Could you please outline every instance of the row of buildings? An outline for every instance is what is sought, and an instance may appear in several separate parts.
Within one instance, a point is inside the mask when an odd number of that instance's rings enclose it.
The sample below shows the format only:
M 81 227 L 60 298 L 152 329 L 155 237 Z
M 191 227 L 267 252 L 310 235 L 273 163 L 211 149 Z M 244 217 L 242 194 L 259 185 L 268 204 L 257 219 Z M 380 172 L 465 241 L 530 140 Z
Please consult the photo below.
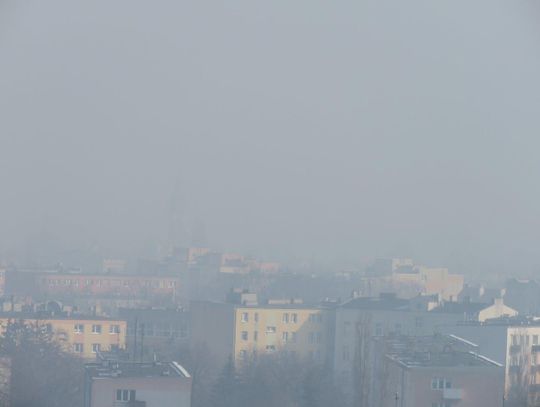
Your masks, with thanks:
M 514 394 L 516 378 L 515 359 L 514 331 L 523 331 L 524 327 L 517 316 L 517 312 L 504 304 L 500 299 L 490 304 L 445 302 L 437 296 L 420 296 L 410 299 L 402 299 L 390 294 L 374 297 L 356 297 L 342 303 L 327 302 L 312 306 L 296 301 L 271 301 L 260 305 L 249 293 L 237 293 L 233 302 L 193 302 L 190 309 L 191 318 L 190 339 L 193 344 L 204 344 L 213 357 L 224 363 L 231 357 L 238 369 L 254 358 L 280 353 L 314 363 L 324 364 L 333 371 L 336 381 L 351 400 L 361 400 L 365 406 L 394 406 L 411 407 L 420 405 L 461 406 L 502 406 L 504 398 L 511 400 Z M 498 355 L 492 352 L 488 345 L 493 326 L 500 326 Z M 474 341 L 472 336 L 462 331 L 485 332 L 485 341 Z M 540 323 L 529 321 L 528 331 L 540 330 Z M 534 398 L 535 386 L 527 386 L 523 391 Z M 431 382 L 441 378 L 443 384 L 430 388 Z M 538 335 L 527 340 L 530 345 L 537 342 Z M 398 398 L 387 399 L 390 393 Z M 418 387 L 423 380 L 425 387 Z M 522 359 L 519 363 L 529 363 Z
M 277 264 L 256 262 L 238 255 L 218 255 L 206 249 L 196 248 L 176 251 L 166 262 L 127 273 L 122 262 L 108 262 L 101 273 L 84 273 L 80 271 L 10 269 L 0 273 L 4 299 L 0 309 L 0 331 L 5 332 L 14 322 L 31 325 L 48 333 L 68 351 L 89 362 L 108 354 L 115 358 L 88 365 L 88 377 L 122 378 L 138 364 L 156 377 L 189 379 L 185 373 L 177 374 L 178 368 L 158 360 L 173 360 L 179 349 L 203 348 L 218 369 L 231 359 L 238 370 L 255 358 L 279 355 L 326 366 L 345 395 L 354 403 L 368 407 L 457 406 L 498 406 L 519 398 L 528 400 L 530 407 L 540 396 L 540 376 L 536 378 L 540 320 L 523 316 L 532 313 L 513 307 L 507 300 L 515 300 L 515 286 L 524 287 L 524 282 L 495 290 L 465 285 L 463 277 L 442 268 L 428 268 L 403 258 L 376 262 L 372 268 L 361 274 L 343 274 L 321 279 L 314 275 L 298 276 L 284 272 Z M 136 385 L 119 387 L 107 391 L 113 407 L 146 403 L 144 394 Z M 334 295 L 315 295 L 320 301 L 298 299 L 310 297 L 312 286 Z M 341 285 L 349 289 L 347 298 L 335 295 L 335 288 Z M 208 281 L 217 281 L 214 292 L 200 292 Z M 111 404 L 95 404 L 91 407 L 107 407 Z M 279 291 L 280 284 L 286 285 L 286 290 Z M 119 368 L 123 362 L 132 367 Z M 90 390 L 85 399 L 92 399 Z

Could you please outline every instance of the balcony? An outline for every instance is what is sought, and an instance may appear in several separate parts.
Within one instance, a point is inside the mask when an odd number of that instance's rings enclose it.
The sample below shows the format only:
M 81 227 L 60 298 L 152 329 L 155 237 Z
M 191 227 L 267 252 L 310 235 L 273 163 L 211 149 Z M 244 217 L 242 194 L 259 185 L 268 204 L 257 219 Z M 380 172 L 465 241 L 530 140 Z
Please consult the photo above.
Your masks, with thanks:
M 113 407 L 146 407 L 146 402 L 144 401 L 117 401 L 113 403 Z
M 447 388 L 443 389 L 443 399 L 446 400 L 461 400 L 462 398 L 462 389 L 454 388 Z
M 522 345 L 511 345 L 510 348 L 510 353 L 513 354 L 520 353 L 522 349 L 521 346 Z

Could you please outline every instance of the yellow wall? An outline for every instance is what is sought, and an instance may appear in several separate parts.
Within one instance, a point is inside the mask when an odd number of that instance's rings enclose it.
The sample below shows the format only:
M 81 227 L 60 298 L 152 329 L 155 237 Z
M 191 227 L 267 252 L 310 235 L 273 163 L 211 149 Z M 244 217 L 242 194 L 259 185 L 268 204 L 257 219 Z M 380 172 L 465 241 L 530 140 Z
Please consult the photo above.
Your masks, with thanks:
M 307 358 L 319 362 L 325 361 L 330 338 L 329 328 L 329 320 L 330 316 L 329 311 L 315 308 L 286 308 L 240 307 L 235 310 L 234 354 L 237 361 L 252 357 L 255 352 L 260 355 L 280 351 L 290 352 L 300 358 Z M 275 328 L 275 332 L 271 332 L 270 327 Z M 247 314 L 247 322 L 243 316 Z
M 93 344 L 99 344 L 101 351 L 107 351 L 111 350 L 111 346 L 118 346 L 119 349 L 125 349 L 127 324 L 126 321 L 115 320 L 89 319 L 24 319 L 23 322 L 32 326 L 41 327 L 45 329 L 49 326 L 54 336 L 63 346 L 65 350 L 78 355 L 84 358 L 94 359 L 97 353 L 93 351 Z M 9 322 L 20 321 L 22 319 L 7 318 L 0 318 L 0 325 L 3 334 Z M 93 325 L 101 325 L 101 333 L 93 333 L 92 330 Z M 119 333 L 110 333 L 111 326 L 118 326 Z M 84 327 L 82 332 L 78 333 L 75 329 L 76 324 Z M 75 344 L 82 344 L 82 351 L 75 349 Z

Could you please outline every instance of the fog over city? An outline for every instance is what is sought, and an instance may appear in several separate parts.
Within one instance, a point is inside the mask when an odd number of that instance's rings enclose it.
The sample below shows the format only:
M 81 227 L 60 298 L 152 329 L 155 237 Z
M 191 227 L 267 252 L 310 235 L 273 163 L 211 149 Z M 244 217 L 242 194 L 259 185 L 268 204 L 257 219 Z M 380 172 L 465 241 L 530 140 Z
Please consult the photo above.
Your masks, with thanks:
M 135 1 L 1 0 L 0 5 L 0 216 L 2 257 L 11 261 L 69 261 L 69 253 L 94 252 L 110 256 L 158 256 L 171 238 L 171 219 L 180 219 L 178 237 L 189 241 L 190 230 L 203 228 L 209 246 L 287 261 L 346 267 L 366 263 L 379 256 L 413 256 L 427 263 L 475 273 L 536 273 L 540 268 L 537 252 L 540 241 L 540 198 L 536 178 L 540 168 L 540 90 L 539 3 L 535 1 L 306 1 L 160 2 Z
M 540 407 L 540 0 L 358 0 L 354 1 L 0 0 L 0 407 Z

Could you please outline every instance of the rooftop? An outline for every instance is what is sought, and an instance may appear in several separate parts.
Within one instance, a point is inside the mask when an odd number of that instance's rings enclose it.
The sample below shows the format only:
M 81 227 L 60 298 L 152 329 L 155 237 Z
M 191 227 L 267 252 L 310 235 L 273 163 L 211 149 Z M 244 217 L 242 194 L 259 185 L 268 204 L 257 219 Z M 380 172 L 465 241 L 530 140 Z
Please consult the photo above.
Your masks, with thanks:
M 470 314 L 479 312 L 484 309 L 491 305 L 486 303 L 472 302 L 466 302 L 445 302 L 432 310 L 432 312 L 453 313 L 465 313 Z
M 123 319 L 100 316 L 84 315 L 72 314 L 68 315 L 64 313 L 53 314 L 45 312 L 16 312 L 0 312 L 0 319 L 7 319 L 15 321 L 22 320 L 70 320 L 79 321 L 83 320 L 94 321 L 119 321 Z
M 408 310 L 410 301 L 405 299 L 398 298 L 394 295 L 386 294 L 381 294 L 381 297 L 361 297 L 353 298 L 341 305 L 342 308 L 349 309 L 381 310 Z
M 145 363 L 127 362 L 122 362 L 106 360 L 101 362 L 91 363 L 85 365 L 85 370 L 88 375 L 93 378 L 143 378 L 166 377 L 172 377 L 189 378 L 191 377 L 185 368 L 176 362 L 149 362 Z
M 200 300 L 196 300 L 191 303 L 198 304 L 209 304 L 227 306 L 233 308 L 263 309 L 283 309 L 314 310 L 325 310 L 331 308 L 324 304 L 295 303 L 287 302 L 275 304 L 266 302 L 255 304 L 238 304 L 227 302 L 220 301 Z
M 408 368 L 423 367 L 500 367 L 501 365 L 477 353 L 477 346 L 472 343 L 455 336 L 448 336 L 437 335 L 425 337 L 398 337 L 380 340 L 384 347 L 386 357 Z

